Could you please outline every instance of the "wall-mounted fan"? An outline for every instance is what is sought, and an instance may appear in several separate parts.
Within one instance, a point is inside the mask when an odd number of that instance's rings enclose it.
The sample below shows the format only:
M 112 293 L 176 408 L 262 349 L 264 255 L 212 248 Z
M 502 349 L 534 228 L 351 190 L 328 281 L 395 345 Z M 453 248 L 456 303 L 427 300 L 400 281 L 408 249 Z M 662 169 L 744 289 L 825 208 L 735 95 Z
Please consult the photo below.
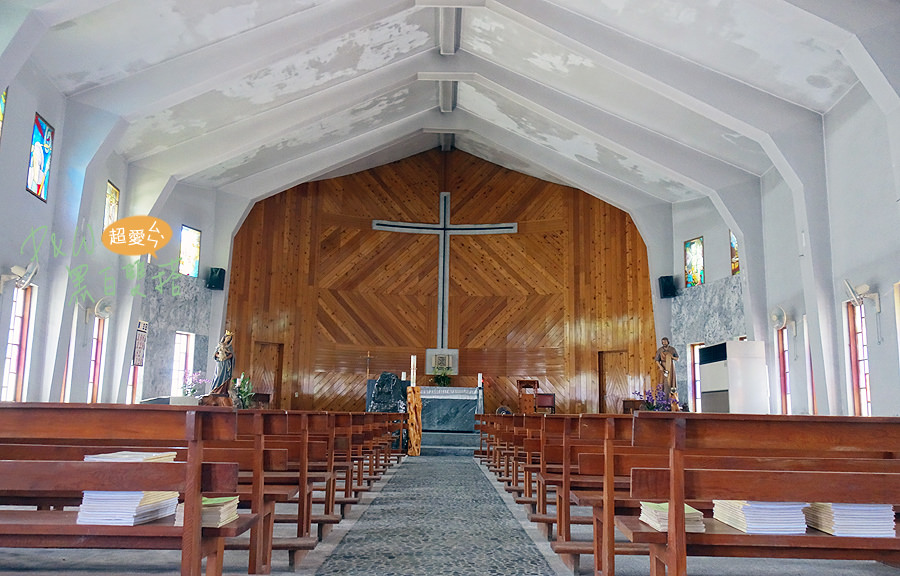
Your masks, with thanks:
M 851 302 L 856 306 L 862 305 L 863 301 L 859 294 L 849 281 L 845 279 L 844 282 L 845 288 L 849 297 Z
M 15 279 L 17 288 L 24 289 L 31 285 L 33 279 L 39 269 L 39 265 L 37 261 L 31 261 L 27 267 L 13 266 L 10 270 L 11 274 L 6 274 L 0 275 L 0 294 L 2 294 L 3 286 L 7 281 Z
M 771 322 L 774 329 L 777 330 L 784 328 L 788 320 L 785 310 L 780 306 L 775 306 L 769 313 L 770 322 Z
M 874 302 L 876 311 L 877 313 L 881 313 L 880 296 L 877 291 L 872 291 L 871 287 L 867 284 L 861 284 L 854 287 L 849 281 L 845 279 L 844 282 L 845 287 L 851 302 L 856 306 L 862 306 L 866 299 L 870 299 Z
M 114 304 L 112 298 L 108 296 L 104 296 L 97 301 L 94 307 L 94 316 L 105 319 L 110 317 L 114 309 Z

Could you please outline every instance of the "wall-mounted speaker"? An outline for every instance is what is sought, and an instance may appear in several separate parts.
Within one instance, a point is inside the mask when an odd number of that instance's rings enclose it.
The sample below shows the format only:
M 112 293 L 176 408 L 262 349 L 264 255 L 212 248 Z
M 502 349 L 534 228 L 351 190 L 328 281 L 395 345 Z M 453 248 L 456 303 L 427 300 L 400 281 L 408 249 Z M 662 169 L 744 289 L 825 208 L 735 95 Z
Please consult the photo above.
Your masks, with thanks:
M 665 299 L 677 297 L 677 289 L 675 284 L 675 280 L 673 276 L 661 276 L 658 278 L 660 298 Z
M 211 268 L 207 279 L 206 288 L 213 290 L 224 290 L 225 274 L 225 269 L 221 268 Z

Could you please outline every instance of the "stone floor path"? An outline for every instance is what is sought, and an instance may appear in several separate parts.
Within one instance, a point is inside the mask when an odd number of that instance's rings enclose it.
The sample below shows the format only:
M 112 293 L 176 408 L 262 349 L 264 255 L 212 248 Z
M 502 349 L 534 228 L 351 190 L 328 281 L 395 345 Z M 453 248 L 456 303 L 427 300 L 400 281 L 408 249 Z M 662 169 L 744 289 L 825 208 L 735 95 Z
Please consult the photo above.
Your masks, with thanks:
M 412 576 L 423 575 L 529 575 L 552 576 L 556 574 L 499 496 L 497 491 L 471 456 L 422 456 L 405 460 L 355 524 L 316 572 L 320 575 Z

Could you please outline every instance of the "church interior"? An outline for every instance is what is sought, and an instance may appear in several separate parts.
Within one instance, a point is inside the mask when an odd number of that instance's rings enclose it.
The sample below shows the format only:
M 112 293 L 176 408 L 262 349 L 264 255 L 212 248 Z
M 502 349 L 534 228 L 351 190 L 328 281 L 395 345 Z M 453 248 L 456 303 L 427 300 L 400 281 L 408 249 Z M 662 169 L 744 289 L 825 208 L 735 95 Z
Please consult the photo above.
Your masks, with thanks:
M 533 397 L 556 415 L 625 414 L 655 391 L 664 374 L 668 396 L 682 411 L 861 417 L 900 417 L 900 13 L 895 0 L 225 0 L 3 0 L 0 5 L 0 194 L 8 211 L 0 238 L 0 334 L 8 334 L 0 402 L 123 406 L 208 395 L 220 383 L 248 381 L 247 406 L 292 411 L 366 412 L 371 381 L 388 372 L 414 387 L 430 387 L 445 372 L 452 388 L 478 389 L 477 414 L 517 413 Z M 665 365 L 656 361 L 663 337 L 673 348 Z

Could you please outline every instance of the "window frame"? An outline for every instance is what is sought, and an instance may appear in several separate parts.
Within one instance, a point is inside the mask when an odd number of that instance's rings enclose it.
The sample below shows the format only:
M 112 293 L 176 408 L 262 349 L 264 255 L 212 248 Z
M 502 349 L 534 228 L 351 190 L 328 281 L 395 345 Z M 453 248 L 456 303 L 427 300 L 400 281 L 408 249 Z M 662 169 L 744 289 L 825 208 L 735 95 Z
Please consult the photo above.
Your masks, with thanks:
M 21 402 L 26 397 L 29 372 L 33 326 L 32 319 L 36 302 L 36 288 L 33 284 L 24 288 L 14 287 L 13 299 L 2 380 L 0 384 L 0 400 L 10 394 L 10 401 Z M 15 382 L 7 383 L 7 377 L 11 374 L 15 374 Z M 9 362 L 15 360 L 15 372 L 10 372 Z M 16 347 L 14 358 L 9 355 L 11 345 Z M 10 340 L 15 334 L 17 327 L 19 332 L 15 343 Z M 6 390 L 12 384 L 11 394 Z

